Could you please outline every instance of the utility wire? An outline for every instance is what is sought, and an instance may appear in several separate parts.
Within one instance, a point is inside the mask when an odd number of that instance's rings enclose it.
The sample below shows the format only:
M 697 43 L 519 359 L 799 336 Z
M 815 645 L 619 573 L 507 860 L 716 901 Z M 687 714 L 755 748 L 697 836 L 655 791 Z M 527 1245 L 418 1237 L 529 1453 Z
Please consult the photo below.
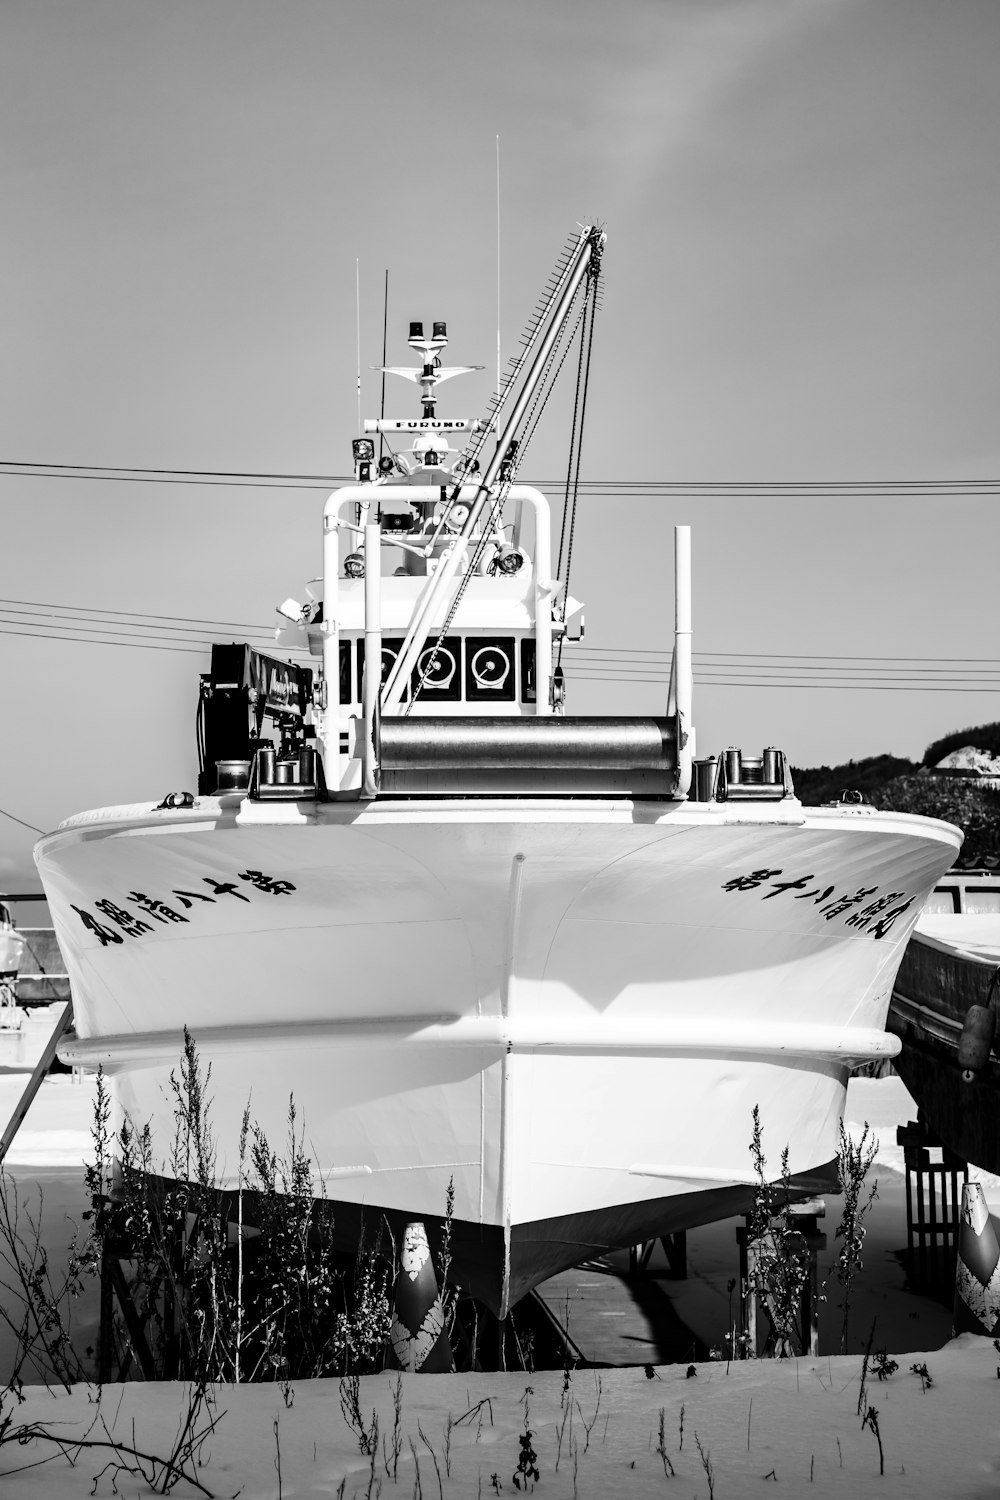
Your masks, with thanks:
M 78 613 L 121 616 L 134 616 L 150 620 L 161 620 L 181 622 L 185 624 L 201 624 L 213 627 L 227 627 L 252 630 L 268 630 L 266 626 L 249 624 L 245 622 L 222 621 L 195 617 L 181 617 L 169 615 L 158 615 L 135 611 L 126 611 L 75 605 L 69 606 L 62 603 L 54 604 L 50 602 L 0 599 L 0 606 L 22 606 L 33 609 L 69 609 Z
M 699 688 L 734 687 L 761 689 L 802 689 L 837 692 L 871 691 L 902 692 L 960 692 L 972 694 L 1000 693 L 1000 685 L 993 687 L 977 684 L 965 684 L 958 686 L 938 686 L 933 684 L 849 683 L 770 681 L 759 682 L 749 679 L 730 680 L 702 678 L 695 674 L 695 683 Z M 669 682 L 668 678 L 629 677 L 611 678 L 583 673 L 572 673 L 569 677 L 570 683 L 585 681 L 611 683 L 618 681 L 625 685 L 637 685 L 648 684 L 663 687 Z
M 932 490 L 945 486 L 975 487 L 1000 485 L 1000 479 L 893 480 L 704 481 L 616 479 L 580 481 L 594 487 L 710 489 L 717 488 L 760 489 L 792 489 L 807 488 L 836 489 L 859 488 L 866 490 L 899 488 Z M 218 471 L 207 469 L 182 469 L 158 467 L 65 464 L 35 461 L 0 460 L 0 467 L 14 467 L 28 469 L 44 468 L 67 472 L 136 474 L 144 476 L 167 476 L 264 479 L 277 482 L 292 481 L 329 481 L 334 478 L 353 483 L 353 477 L 266 471 Z M 564 480 L 535 481 L 563 487 Z
M 209 640 L 200 643 L 192 641 L 185 644 L 180 644 L 169 641 L 143 640 L 134 641 L 115 639 L 92 638 L 71 631 L 66 626 L 66 633 L 52 633 L 47 630 L 25 630 L 14 628 L 0 619 L 0 634 L 102 646 L 117 646 L 133 649 L 146 649 L 207 656 L 216 642 Z M 279 647 L 284 654 L 310 656 L 304 647 Z M 59 630 L 63 627 L 53 626 L 53 630 Z
M 206 475 L 231 478 L 316 480 L 327 476 L 302 474 L 283 474 L 265 471 L 214 471 L 206 469 L 183 469 L 134 466 L 112 466 L 93 464 L 71 464 L 13 460 L 0 460 L 0 467 L 14 466 L 27 469 L 43 468 L 69 472 L 93 472 L 150 475 L 172 475 L 189 476 Z
M 55 619 L 44 617 L 39 620 L 39 625 L 52 631 L 67 632 L 72 636 L 81 638 L 92 635 L 106 636 L 111 635 L 124 635 L 135 634 L 134 630 L 116 630 L 100 625 L 87 625 L 76 623 L 62 625 Z M 195 640 L 178 640 L 167 637 L 166 641 L 171 644 L 195 646 L 203 643 Z M 28 625 L 28 620 L 8 620 L 0 618 L 0 625 L 7 626 Z M 136 626 L 135 630 L 148 630 L 154 627 Z
M 754 673 L 733 678 L 732 669 L 721 668 L 722 678 L 707 674 L 700 668 L 696 668 L 695 679 L 697 686 L 707 688 L 720 686 L 793 689 L 804 688 L 844 692 L 863 690 L 929 692 L 942 691 L 980 693 L 1000 691 L 1000 678 L 995 686 L 990 686 L 990 680 L 955 682 L 952 677 L 899 679 L 894 677 L 847 678 L 843 681 L 810 681 L 772 675 L 766 678 Z M 212 642 L 180 644 L 147 640 L 138 641 L 94 639 L 73 633 L 53 634 L 45 630 L 25 630 L 13 628 L 0 622 L 0 634 L 87 644 L 164 651 L 203 656 L 208 655 Z M 583 663 L 583 671 L 570 669 L 570 680 L 641 685 L 646 684 L 664 686 L 669 679 L 666 671 L 661 675 L 644 675 L 642 668 L 597 668 Z
M 29 830 L 43 835 L 44 830 L 30 824 L 4 809 L 0 807 L 0 812 L 3 816 Z
M 201 648 L 144 642 L 137 642 L 106 640 L 88 641 L 84 637 L 73 635 L 54 635 L 41 631 L 28 631 L 12 629 L 0 624 L 0 634 L 32 637 L 67 642 L 71 641 L 95 645 L 117 646 L 134 649 L 168 650 L 185 654 L 207 655 L 210 649 L 210 643 Z
M 181 626 L 159 626 L 136 621 L 119 626 L 111 622 L 102 622 L 91 615 L 62 614 L 51 611 L 35 614 L 25 610 L 0 610 L 0 623 L 12 625 L 31 625 L 56 629 L 75 629 L 85 634 L 129 635 L 139 632 L 150 632 L 163 638 L 184 643 L 194 636 L 204 639 L 206 632 L 201 628 Z M 246 638 L 274 643 L 274 633 L 257 628 L 253 630 L 243 630 L 239 633 Z M 217 634 L 232 634 L 221 629 Z
M 260 623 L 156 614 L 41 601 L 0 598 L 0 613 L 58 612 L 61 617 L 82 616 L 115 617 L 139 628 L 188 631 L 188 627 L 203 626 L 212 630 L 237 629 L 271 637 L 272 627 Z M 1000 666 L 1000 658 L 911 656 L 808 653 L 788 653 L 702 650 L 693 652 L 695 660 L 711 666 L 716 658 L 725 663 L 738 661 L 766 665 L 776 662 L 796 662 L 873 663 L 877 664 L 920 663 L 925 665 L 912 670 L 930 670 L 954 664 L 960 666 Z M 623 645 L 599 646 L 569 641 L 567 645 L 575 659 L 594 659 L 594 665 L 643 658 L 652 658 L 636 665 L 668 666 L 671 658 L 670 650 Z M 47 615 L 38 614 L 43 624 Z M 175 622 L 160 626 L 157 622 Z
M 797 495 L 854 498 L 875 495 L 883 498 L 981 496 L 1000 495 L 1000 479 L 884 480 L 679 480 L 658 478 L 654 479 L 592 479 L 579 481 L 580 494 L 623 498 L 662 495 L 699 495 L 714 498 L 775 495 L 785 498 Z M 51 477 L 134 482 L 203 484 L 239 487 L 322 488 L 354 482 L 354 475 L 287 473 L 260 471 L 233 471 L 70 464 L 33 461 L 0 460 L 0 477 Z M 564 480 L 538 479 L 532 482 L 542 490 L 562 493 Z
M 849 677 L 865 680 L 876 680 L 882 677 L 890 677 L 916 682 L 923 680 L 975 681 L 1000 679 L 1000 669 L 980 670 L 966 668 L 943 670 L 937 667 L 915 668 L 899 668 L 890 663 L 872 667 L 834 666 L 806 666 L 769 662 L 756 665 L 722 661 L 694 661 L 695 669 L 706 675 L 716 675 L 720 672 L 743 676 L 787 677 L 823 674 L 828 678 Z M 625 671 L 649 671 L 665 675 L 669 673 L 669 664 L 628 661 L 619 662 L 574 658 L 574 663 L 584 669 L 609 673 Z
M 694 652 L 695 657 L 714 657 L 756 659 L 852 661 L 894 662 L 901 661 L 915 661 L 939 663 L 958 662 L 1000 663 L 1000 658 L 976 658 L 880 656 L 843 654 L 833 655 L 817 653 L 716 652 L 710 651 Z M 672 653 L 660 649 L 633 647 L 606 647 L 589 646 L 577 648 L 585 652 L 623 656 L 644 655 L 662 657 L 669 663 Z
M 39 469 L 6 471 L 0 464 L 0 477 L 35 477 L 130 483 L 163 484 L 240 488 L 328 490 L 338 485 L 353 482 L 349 477 L 341 476 L 316 483 L 279 480 L 228 480 L 209 478 L 198 478 L 188 479 L 163 475 L 151 476 L 144 474 L 120 474 L 109 471 L 78 474 L 56 474 Z
M 842 692 L 858 690 L 996 692 L 1000 658 L 935 658 L 734 652 L 695 652 L 695 676 L 700 687 L 727 686 L 828 689 Z M 114 645 L 204 656 L 212 645 L 205 632 L 236 629 L 273 648 L 273 634 L 267 627 L 240 622 L 100 609 L 89 606 L 61 607 L 48 602 L 0 600 L 0 634 L 99 645 Z M 575 681 L 662 685 L 667 681 L 670 653 L 639 647 L 595 647 L 570 642 L 570 673 Z M 283 647 L 287 653 L 308 655 L 304 647 Z
M 786 672 L 747 669 L 743 671 L 721 664 L 709 668 L 695 663 L 695 671 L 701 680 L 713 680 L 721 675 L 735 677 L 739 680 L 770 680 L 787 683 L 804 679 L 835 684 L 838 679 L 861 682 L 894 681 L 905 682 L 915 686 L 941 681 L 961 686 L 974 687 L 978 684 L 1000 684 L 1000 673 L 982 674 L 962 674 L 930 672 L 908 675 L 888 669 L 861 673 L 847 669 L 836 671 L 831 668 L 829 676 L 816 678 L 801 669 L 790 669 Z M 667 669 L 656 670 L 637 665 L 626 665 L 619 667 L 603 667 L 585 662 L 579 664 L 581 669 L 610 679 L 628 674 L 650 672 L 653 680 L 666 680 L 670 674 Z
M 990 658 L 841 657 L 799 654 L 695 652 L 695 666 L 699 681 L 708 683 L 719 676 L 763 683 L 769 679 L 788 686 L 801 685 L 803 678 L 844 679 L 847 683 L 896 681 L 920 687 L 943 681 L 956 688 L 975 689 L 995 682 L 1000 661 Z M 164 620 L 182 621 L 188 617 L 130 615 L 124 611 L 102 612 L 87 606 L 61 611 L 55 606 L 22 602 L 23 608 L 5 608 L 0 600 L 0 632 L 28 637 L 186 651 L 190 654 L 203 654 L 212 643 L 205 631 L 233 628 L 269 647 L 274 645 L 273 635 L 266 627 L 192 617 L 190 624 L 160 624 Z M 597 648 L 572 645 L 570 663 L 576 678 L 587 672 L 592 680 L 665 680 L 669 667 L 669 654 L 638 648 Z M 306 647 L 288 646 L 277 649 L 307 655 Z M 105 639 L 133 636 L 135 640 Z

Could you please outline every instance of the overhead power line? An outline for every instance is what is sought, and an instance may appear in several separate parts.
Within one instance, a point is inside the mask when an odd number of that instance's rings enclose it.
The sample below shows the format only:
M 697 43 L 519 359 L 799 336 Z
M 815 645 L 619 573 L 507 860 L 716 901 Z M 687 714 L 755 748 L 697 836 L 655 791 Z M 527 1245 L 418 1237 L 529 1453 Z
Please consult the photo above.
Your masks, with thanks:
M 95 624 L 93 616 L 60 615 L 49 612 L 37 615 L 23 610 L 9 612 L 0 610 L 0 624 L 11 625 L 28 625 L 35 621 L 39 627 L 45 627 L 55 630 L 71 630 L 84 635 L 98 634 L 105 635 L 131 635 L 137 632 L 150 632 L 164 639 L 177 641 L 182 644 L 193 635 L 205 638 L 205 630 L 195 631 L 193 627 L 161 627 L 135 622 L 123 627 L 116 627 L 111 624 Z M 273 640 L 273 632 L 266 635 L 256 631 L 243 630 L 239 633 L 245 637 Z M 9 614 L 17 618 L 8 618 Z
M 102 611 L 88 606 L 61 607 L 50 603 L 0 600 L 0 633 L 100 645 L 116 645 L 205 655 L 218 637 L 236 631 L 242 638 L 264 650 L 278 650 L 273 627 L 192 617 L 162 616 L 115 610 Z M 281 651 L 287 654 L 308 654 L 307 648 L 282 646 Z
M 706 658 L 719 656 L 728 659 L 734 658 L 807 661 L 861 661 L 884 662 L 916 661 L 937 663 L 962 662 L 990 663 L 1000 665 L 1000 658 L 964 657 L 917 657 L 811 653 L 717 652 L 705 650 L 693 653 L 697 657 Z M 584 646 L 580 644 L 575 650 L 589 653 L 624 657 L 642 655 L 661 657 L 669 662 L 672 653 L 668 650 L 636 647 L 616 647 Z
M 187 654 L 207 655 L 210 649 L 210 644 L 200 647 L 172 646 L 166 643 L 125 641 L 126 640 L 90 640 L 78 635 L 51 634 L 45 631 L 17 630 L 0 625 L 0 634 L 22 636 L 68 642 L 72 641 L 94 645 L 118 646 L 135 649 L 170 650 Z
M 53 633 L 61 628 L 55 626 L 52 631 L 39 629 L 29 630 L 13 628 L 0 620 L 0 634 L 102 646 L 120 646 L 132 649 L 147 649 L 207 656 L 216 642 L 209 640 L 180 644 L 166 640 L 147 639 L 137 640 L 96 638 L 70 631 L 67 626 L 65 633 Z M 260 643 L 280 650 L 283 655 L 311 655 L 304 648 L 278 647 L 271 641 Z
M 845 675 L 839 680 L 811 680 L 805 677 L 790 677 L 777 674 L 738 674 L 731 668 L 719 667 L 718 675 L 695 666 L 695 682 L 698 687 L 744 687 L 779 689 L 805 688 L 834 691 L 883 690 L 887 691 L 992 693 L 1000 691 L 1000 678 L 957 681 L 947 676 L 926 676 L 903 678 L 889 676 L 860 678 Z M 0 621 L 0 634 L 101 646 L 114 646 L 207 656 L 213 642 L 179 644 L 173 641 L 113 639 L 82 635 L 66 627 L 65 633 L 54 633 L 50 630 L 14 628 Z M 626 667 L 601 669 L 583 663 L 578 671 L 571 663 L 568 675 L 570 681 L 630 685 L 650 684 L 665 687 L 670 679 L 667 670 L 651 675 L 648 669 Z M 281 647 L 284 654 L 306 654 L 297 650 Z
M 695 654 L 694 664 L 706 672 L 721 669 L 752 673 L 788 672 L 797 673 L 810 672 L 841 675 L 846 671 L 859 674 L 876 675 L 887 671 L 911 676 L 938 675 L 946 670 L 948 676 L 988 676 L 1000 671 L 1000 664 L 996 667 L 949 666 L 946 662 L 933 662 L 924 666 L 907 666 L 891 660 L 868 664 L 859 659 L 845 658 L 840 665 L 829 665 L 829 659 L 812 661 L 774 658 L 754 662 L 720 655 L 716 658 L 707 658 Z M 592 657 L 575 652 L 572 659 L 579 664 L 606 670 L 628 667 L 650 670 L 669 670 L 670 661 L 651 661 L 628 657 L 616 658 Z
M 792 688 L 807 685 L 819 688 L 842 689 L 891 683 L 916 690 L 931 690 L 942 684 L 951 690 L 971 692 L 1000 689 L 1000 677 L 973 680 L 938 677 L 904 678 L 892 676 L 855 677 L 847 674 L 835 679 L 816 679 L 805 676 L 791 677 L 776 675 L 736 674 L 724 669 L 715 674 L 706 674 L 695 668 L 694 677 L 697 684 L 709 686 L 729 682 L 735 685 L 786 687 Z M 654 682 L 667 684 L 670 674 L 644 675 L 635 671 L 597 672 L 585 666 L 581 671 L 570 674 L 572 680 L 579 680 L 585 675 L 589 680 L 610 682 Z
M 951 673 L 929 672 L 908 675 L 890 671 L 859 672 L 846 669 L 823 677 L 812 678 L 808 672 L 798 668 L 771 672 L 748 669 L 738 670 L 731 666 L 720 665 L 713 668 L 705 668 L 696 663 L 694 669 L 697 680 L 710 681 L 722 676 L 731 676 L 741 680 L 775 681 L 782 684 L 807 679 L 836 685 L 837 681 L 900 681 L 916 686 L 941 681 L 954 685 L 974 687 L 980 684 L 1000 685 L 1000 673 L 957 676 Z M 612 680 L 620 676 L 648 673 L 649 680 L 667 680 L 669 673 L 667 669 L 651 673 L 641 667 L 626 665 L 620 668 L 600 668 L 588 663 L 580 663 L 580 669 Z
M 266 472 L 159 469 L 139 467 L 34 463 L 0 460 L 0 477 L 43 477 L 77 480 L 184 484 L 247 488 L 292 488 L 323 489 L 354 482 L 354 475 L 287 475 Z
M 1000 693 L 1000 682 L 995 687 L 967 684 L 956 686 L 937 686 L 933 684 L 913 683 L 892 685 L 888 683 L 856 683 L 848 684 L 801 681 L 759 682 L 749 679 L 727 680 L 704 680 L 695 673 L 695 685 L 702 689 L 717 687 L 767 689 L 800 689 L 848 692 L 861 691 L 910 692 L 960 692 L 977 694 Z M 602 676 L 593 676 L 587 673 L 573 673 L 568 677 L 571 683 L 584 681 L 605 682 L 618 680 L 624 684 L 652 684 L 665 687 L 669 678 L 645 678 L 635 677 L 612 679 Z
M 273 627 L 264 623 L 109 609 L 62 602 L 0 598 L 0 614 L 30 612 L 36 616 L 55 611 L 60 614 L 122 619 L 128 623 L 156 628 L 162 621 L 164 630 L 203 626 L 213 631 L 235 629 L 272 637 Z M 774 662 L 899 664 L 918 663 L 930 670 L 947 665 L 1000 666 L 1000 657 L 944 657 L 815 653 L 790 653 L 735 651 L 724 652 L 705 649 L 693 653 L 696 661 L 710 665 L 716 660 L 768 664 Z M 576 660 L 593 658 L 612 661 L 630 661 L 634 658 L 651 658 L 648 666 L 670 665 L 670 650 L 625 645 L 607 646 L 571 641 L 566 644 Z
M 242 622 L 224 621 L 193 617 L 181 617 L 170 615 L 157 615 L 144 612 L 107 609 L 77 605 L 70 606 L 63 603 L 6 599 L 0 599 L 0 607 L 4 608 L 17 606 L 33 610 L 70 610 L 76 613 L 135 618 L 157 621 L 172 621 L 190 625 L 196 624 L 207 625 L 214 628 L 223 627 L 252 630 L 264 630 L 269 627 Z
M 950 498 L 1000 495 L 1000 479 L 966 479 L 954 477 L 940 480 L 905 479 L 895 480 L 856 479 L 846 480 L 744 480 L 604 479 L 579 480 L 580 495 L 632 498 L 700 496 L 704 498 L 765 497 L 882 498 Z M 354 475 L 293 473 L 71 464 L 35 461 L 0 460 L 0 477 L 42 477 L 95 481 L 224 486 L 228 487 L 325 489 L 354 481 Z M 539 479 L 530 482 L 544 491 L 563 494 L 565 480 Z
M 843 692 L 859 690 L 986 693 L 1000 691 L 1000 658 L 899 657 L 844 654 L 704 651 L 694 653 L 695 680 L 699 687 L 809 688 Z M 251 644 L 291 655 L 309 655 L 305 647 L 278 647 L 271 627 L 242 622 L 58 604 L 40 601 L 0 599 L 0 634 L 103 646 L 117 646 L 206 656 L 217 636 L 236 631 Z M 603 647 L 570 642 L 567 663 L 570 681 L 665 686 L 669 678 L 670 652 L 640 647 Z

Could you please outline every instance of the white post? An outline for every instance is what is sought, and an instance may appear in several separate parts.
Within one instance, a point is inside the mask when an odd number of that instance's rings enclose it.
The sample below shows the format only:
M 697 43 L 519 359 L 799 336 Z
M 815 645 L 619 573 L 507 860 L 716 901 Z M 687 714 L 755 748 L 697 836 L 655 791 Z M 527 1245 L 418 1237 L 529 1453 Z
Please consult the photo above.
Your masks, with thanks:
M 692 659 L 691 560 L 690 526 L 675 526 L 675 602 L 674 683 L 676 698 L 677 766 L 675 781 L 675 795 L 686 798 L 690 789 L 694 748 L 694 733 L 692 725 L 693 676 Z
M 362 798 L 373 799 L 378 793 L 378 762 L 377 727 L 382 669 L 381 595 L 381 537 L 379 521 L 364 525 L 365 541 L 365 652 L 363 686 L 363 705 L 364 735 L 362 749 Z
M 327 787 L 332 792 L 339 791 L 343 778 L 344 766 L 340 751 L 340 723 L 342 711 L 340 701 L 339 569 L 339 535 L 336 523 L 341 500 L 339 492 L 329 497 L 324 510 L 323 565 L 323 679 L 325 702 L 321 718 L 319 736 Z
M 535 676 L 536 697 L 535 716 L 552 716 L 551 694 L 552 670 L 552 611 L 553 581 L 551 575 L 551 527 L 548 501 L 541 492 L 531 489 L 524 492 L 535 513 L 534 597 L 536 653 Z M 512 494 L 518 493 L 518 487 L 514 487 Z M 519 502 L 518 511 L 522 508 L 523 502 Z

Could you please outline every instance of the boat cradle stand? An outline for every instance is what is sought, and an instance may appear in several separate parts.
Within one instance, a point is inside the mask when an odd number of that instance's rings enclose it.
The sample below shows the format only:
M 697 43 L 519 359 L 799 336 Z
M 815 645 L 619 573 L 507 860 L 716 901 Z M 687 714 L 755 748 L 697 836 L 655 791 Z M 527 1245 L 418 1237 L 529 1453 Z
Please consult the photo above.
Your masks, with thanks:
M 687 1230 L 680 1230 L 674 1233 L 662 1235 L 659 1239 L 667 1259 L 668 1274 L 671 1279 L 687 1280 Z M 629 1276 L 635 1276 L 646 1272 L 657 1242 L 655 1238 L 629 1247 Z
M 968 1163 L 945 1146 L 918 1114 L 918 1120 L 897 1127 L 897 1144 L 903 1147 L 906 1185 L 907 1245 L 907 1280 L 911 1289 L 931 1296 L 950 1305 L 954 1295 L 959 1220 L 963 1188 L 968 1178 Z
M 826 1205 L 822 1197 L 788 1205 L 788 1214 L 805 1243 L 808 1254 L 807 1273 L 802 1285 L 798 1324 L 802 1340 L 802 1352 L 815 1357 L 819 1351 L 818 1318 L 819 1314 L 818 1253 L 827 1247 L 827 1234 L 819 1228 L 819 1220 L 825 1217 Z M 735 1329 L 729 1331 L 734 1344 L 739 1336 L 744 1341 L 750 1358 L 760 1357 L 762 1336 L 766 1344 L 767 1336 L 759 1316 L 762 1310 L 770 1332 L 774 1330 L 765 1299 L 760 1299 L 750 1284 L 750 1274 L 755 1258 L 755 1242 L 749 1238 L 751 1215 L 747 1213 L 744 1225 L 737 1226 L 736 1235 L 739 1248 L 739 1276 L 741 1325 L 738 1336 Z

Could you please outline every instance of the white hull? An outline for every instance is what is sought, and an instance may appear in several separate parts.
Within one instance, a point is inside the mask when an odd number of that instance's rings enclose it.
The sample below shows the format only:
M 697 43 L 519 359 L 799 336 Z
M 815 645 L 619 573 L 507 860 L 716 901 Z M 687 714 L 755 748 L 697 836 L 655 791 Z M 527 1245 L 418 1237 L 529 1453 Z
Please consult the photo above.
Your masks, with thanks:
M 789 1145 L 791 1172 L 809 1179 L 834 1159 L 849 1064 L 898 1050 L 883 1028 L 898 962 L 925 897 L 960 845 L 959 831 L 931 820 L 837 808 L 487 798 L 359 804 L 251 804 L 236 797 L 204 799 L 188 812 L 124 808 L 76 817 L 38 845 L 37 858 L 72 983 L 77 1037 L 59 1055 L 110 1072 L 118 1111 L 151 1125 L 164 1158 L 172 1130 L 169 1083 L 187 1025 L 211 1074 L 221 1180 L 236 1182 L 238 1130 L 245 1104 L 278 1146 L 292 1093 L 329 1197 L 342 1206 L 430 1220 L 441 1218 L 450 1179 L 471 1280 L 501 1310 L 538 1279 L 595 1247 L 632 1241 L 731 1211 L 746 1193 L 752 1106 L 760 1104 L 769 1159 Z M 148 907 L 165 901 L 180 921 Z

